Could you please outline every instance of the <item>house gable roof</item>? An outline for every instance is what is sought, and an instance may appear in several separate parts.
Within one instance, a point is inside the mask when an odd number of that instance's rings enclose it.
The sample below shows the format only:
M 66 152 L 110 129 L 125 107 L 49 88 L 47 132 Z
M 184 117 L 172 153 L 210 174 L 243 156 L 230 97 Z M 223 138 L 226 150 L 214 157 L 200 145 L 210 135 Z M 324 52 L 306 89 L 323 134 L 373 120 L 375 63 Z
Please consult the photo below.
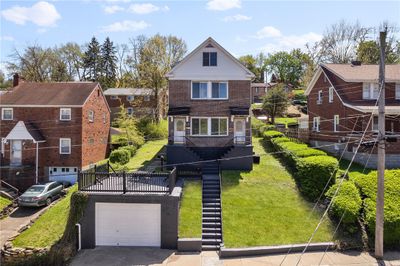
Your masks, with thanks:
M 100 84 L 93 82 L 59 82 L 45 83 L 25 82 L 20 84 L 7 93 L 0 95 L 0 106 L 41 106 L 45 107 L 50 106 L 69 106 L 76 107 L 83 106 L 86 101 L 94 90 Z
M 187 80 L 202 79 L 232 80 L 236 79 L 240 80 L 251 80 L 255 75 L 242 64 L 242 63 L 216 42 L 213 38 L 209 37 L 201 44 L 176 65 L 166 75 L 170 80 L 175 79 L 189 79 Z M 218 61 L 217 66 L 207 67 L 203 67 L 200 60 L 203 51 L 218 51 L 223 56 L 218 56 Z M 230 72 L 230 76 L 227 72 Z

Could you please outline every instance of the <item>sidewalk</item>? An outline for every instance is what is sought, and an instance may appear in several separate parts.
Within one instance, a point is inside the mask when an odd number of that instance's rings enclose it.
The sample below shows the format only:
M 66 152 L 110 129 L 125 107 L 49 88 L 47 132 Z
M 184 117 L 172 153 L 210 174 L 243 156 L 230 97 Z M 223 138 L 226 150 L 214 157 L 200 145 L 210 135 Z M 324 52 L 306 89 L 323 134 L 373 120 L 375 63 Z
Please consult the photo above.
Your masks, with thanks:
M 95 265 L 99 266 L 106 265 L 120 266 L 137 265 L 152 265 L 175 266 L 262 266 L 260 265 L 271 266 L 278 265 L 293 266 L 297 263 L 300 257 L 299 253 L 293 254 L 289 254 L 282 263 L 285 255 L 277 255 L 248 257 L 228 259 L 219 259 L 217 252 L 206 252 L 190 254 L 184 253 L 177 253 L 171 250 L 165 250 L 153 248 L 104 247 L 99 247 L 94 249 L 81 251 L 71 262 L 71 266 Z M 336 252 L 319 252 L 305 253 L 302 257 L 298 265 L 301 266 L 322 265 L 355 266 L 361 265 L 366 266 L 380 265 L 391 266 L 400 266 L 400 252 L 391 252 L 385 253 L 385 261 L 381 264 L 369 254 L 364 252 L 351 251 L 342 253 Z

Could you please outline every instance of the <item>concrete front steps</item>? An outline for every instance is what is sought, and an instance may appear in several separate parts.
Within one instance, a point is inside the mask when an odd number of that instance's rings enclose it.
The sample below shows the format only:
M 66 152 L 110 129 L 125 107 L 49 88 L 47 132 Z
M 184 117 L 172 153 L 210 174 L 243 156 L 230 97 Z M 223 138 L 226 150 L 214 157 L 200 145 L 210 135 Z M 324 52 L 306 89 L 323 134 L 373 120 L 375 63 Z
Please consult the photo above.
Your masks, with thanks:
M 210 171 L 213 167 L 212 165 L 206 169 L 210 169 L 208 174 L 204 174 L 204 167 L 203 170 L 203 178 L 202 199 L 203 203 L 202 214 L 202 250 L 206 251 L 209 250 L 219 250 L 220 246 L 222 242 L 222 232 L 221 225 L 222 221 L 221 216 L 220 186 L 220 182 L 218 172 L 218 167 L 216 168 L 217 173 L 215 175 L 215 171 Z

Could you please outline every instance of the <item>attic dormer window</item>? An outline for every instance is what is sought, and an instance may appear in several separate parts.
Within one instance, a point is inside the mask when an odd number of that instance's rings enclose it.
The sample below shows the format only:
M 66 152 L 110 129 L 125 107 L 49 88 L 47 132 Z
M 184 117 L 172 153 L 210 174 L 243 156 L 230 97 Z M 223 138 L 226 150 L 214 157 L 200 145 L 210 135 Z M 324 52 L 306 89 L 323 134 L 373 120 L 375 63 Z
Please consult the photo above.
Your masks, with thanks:
M 203 52 L 203 66 L 217 66 L 217 52 Z

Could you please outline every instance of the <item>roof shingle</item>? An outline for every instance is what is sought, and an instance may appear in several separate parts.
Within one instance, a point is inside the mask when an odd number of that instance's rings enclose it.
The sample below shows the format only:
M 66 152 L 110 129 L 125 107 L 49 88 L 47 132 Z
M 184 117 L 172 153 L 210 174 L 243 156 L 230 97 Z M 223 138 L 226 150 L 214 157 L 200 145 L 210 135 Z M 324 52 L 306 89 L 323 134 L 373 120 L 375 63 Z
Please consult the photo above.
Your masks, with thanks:
M 366 65 L 354 66 L 350 64 L 322 64 L 322 67 L 324 67 L 335 74 L 342 79 L 347 82 L 377 82 L 379 75 L 379 65 Z M 386 65 L 385 70 L 385 76 L 386 82 L 400 82 L 400 64 L 395 65 Z

